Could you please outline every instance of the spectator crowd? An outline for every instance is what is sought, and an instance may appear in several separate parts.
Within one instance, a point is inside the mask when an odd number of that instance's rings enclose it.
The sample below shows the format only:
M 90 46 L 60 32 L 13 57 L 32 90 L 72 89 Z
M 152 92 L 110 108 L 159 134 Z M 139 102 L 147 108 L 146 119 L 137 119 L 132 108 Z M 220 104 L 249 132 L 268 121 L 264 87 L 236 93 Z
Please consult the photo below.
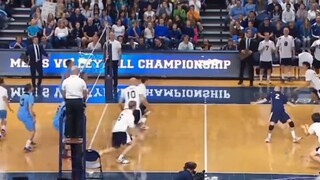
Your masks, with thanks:
M 234 44 L 233 47 L 239 43 L 241 39 L 247 36 L 249 31 L 251 31 L 252 37 L 247 37 L 256 39 L 261 42 L 264 38 L 264 33 L 269 32 L 272 41 L 277 42 L 278 38 L 283 35 L 283 29 L 288 26 L 289 30 L 289 34 L 294 37 L 296 50 L 298 52 L 302 50 L 309 50 L 311 44 L 320 37 L 320 19 L 319 2 L 316 0 L 241 0 L 227 0 L 227 7 L 229 11 L 229 17 L 224 24 L 227 31 L 227 24 L 230 23 L 230 29 L 229 27 L 231 37 L 228 44 Z M 224 49 L 229 49 L 227 45 Z
M 88 1 L 82 0 L 48 0 L 56 3 L 56 8 L 55 13 L 50 13 L 44 19 L 41 10 L 42 3 L 46 0 L 31 0 L 31 19 L 27 31 L 27 44 L 32 42 L 32 38 L 38 37 L 45 48 L 68 48 L 75 47 L 78 49 L 101 49 L 106 38 L 101 35 L 105 28 L 109 28 L 115 35 L 117 39 L 122 45 L 122 49 L 138 49 L 142 50 L 147 49 L 167 49 L 194 50 L 203 29 L 200 16 L 200 11 L 205 7 L 204 0 L 105 0 L 94 0 Z M 19 48 L 24 46 L 15 45 L 21 41 L 21 37 L 17 37 L 17 41 L 11 44 L 9 48 Z M 18 1 L 14 4 L 17 6 L 25 6 Z

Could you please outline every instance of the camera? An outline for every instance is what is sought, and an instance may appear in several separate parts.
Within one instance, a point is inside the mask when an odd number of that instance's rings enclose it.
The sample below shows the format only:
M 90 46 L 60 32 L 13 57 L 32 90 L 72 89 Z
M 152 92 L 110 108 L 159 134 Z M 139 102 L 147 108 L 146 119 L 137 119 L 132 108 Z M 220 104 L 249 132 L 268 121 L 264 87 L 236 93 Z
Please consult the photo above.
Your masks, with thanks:
M 201 171 L 203 172 L 194 172 L 193 179 L 196 180 L 204 180 L 205 178 L 205 170 Z

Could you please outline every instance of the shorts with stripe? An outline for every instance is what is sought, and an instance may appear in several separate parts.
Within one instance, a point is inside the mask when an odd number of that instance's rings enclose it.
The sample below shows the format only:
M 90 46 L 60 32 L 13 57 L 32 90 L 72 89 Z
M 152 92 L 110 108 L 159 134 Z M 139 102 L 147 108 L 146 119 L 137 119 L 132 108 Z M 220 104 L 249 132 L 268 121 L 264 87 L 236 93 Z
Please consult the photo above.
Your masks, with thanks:
M 282 111 L 283 112 L 271 112 L 270 117 L 270 122 L 278 123 L 278 121 L 279 121 L 284 124 L 285 123 L 290 119 L 290 117 L 286 112 Z
M 119 148 L 124 145 L 130 144 L 132 140 L 131 136 L 126 132 L 113 132 L 112 135 L 112 147 L 115 148 Z

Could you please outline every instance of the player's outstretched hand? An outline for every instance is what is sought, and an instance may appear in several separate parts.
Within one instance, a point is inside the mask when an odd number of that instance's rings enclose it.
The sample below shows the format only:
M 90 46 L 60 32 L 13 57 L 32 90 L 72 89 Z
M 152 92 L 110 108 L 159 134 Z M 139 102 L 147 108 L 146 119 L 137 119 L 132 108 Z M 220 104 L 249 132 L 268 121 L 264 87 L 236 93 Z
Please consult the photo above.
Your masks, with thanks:
M 302 127 L 300 128 L 304 129 L 308 129 L 308 125 L 306 124 L 300 126 Z

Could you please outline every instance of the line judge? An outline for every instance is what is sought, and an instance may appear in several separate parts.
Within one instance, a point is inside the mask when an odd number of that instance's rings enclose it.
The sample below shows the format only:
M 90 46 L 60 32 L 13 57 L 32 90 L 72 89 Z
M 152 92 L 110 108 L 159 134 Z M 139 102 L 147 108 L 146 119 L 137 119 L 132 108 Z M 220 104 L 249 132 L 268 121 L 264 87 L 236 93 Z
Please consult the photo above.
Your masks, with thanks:
M 82 143 L 83 132 L 85 127 L 83 127 L 84 111 L 84 102 L 86 98 L 87 94 L 87 86 L 84 80 L 79 77 L 79 75 L 80 71 L 78 67 L 72 65 L 71 70 L 71 75 L 63 81 L 62 85 L 62 89 L 63 95 L 65 99 L 66 105 L 66 111 L 67 117 L 65 125 L 65 138 L 66 136 L 65 142 L 68 143 Z
M 109 72 L 108 74 L 112 75 L 113 79 L 113 93 L 117 93 L 118 79 L 118 69 L 119 63 L 121 59 L 122 50 L 121 49 L 122 47 L 120 42 L 115 39 L 115 34 L 112 32 L 110 32 L 109 37 L 109 48 L 111 48 L 111 57 L 109 56 L 112 61 L 112 73 Z

